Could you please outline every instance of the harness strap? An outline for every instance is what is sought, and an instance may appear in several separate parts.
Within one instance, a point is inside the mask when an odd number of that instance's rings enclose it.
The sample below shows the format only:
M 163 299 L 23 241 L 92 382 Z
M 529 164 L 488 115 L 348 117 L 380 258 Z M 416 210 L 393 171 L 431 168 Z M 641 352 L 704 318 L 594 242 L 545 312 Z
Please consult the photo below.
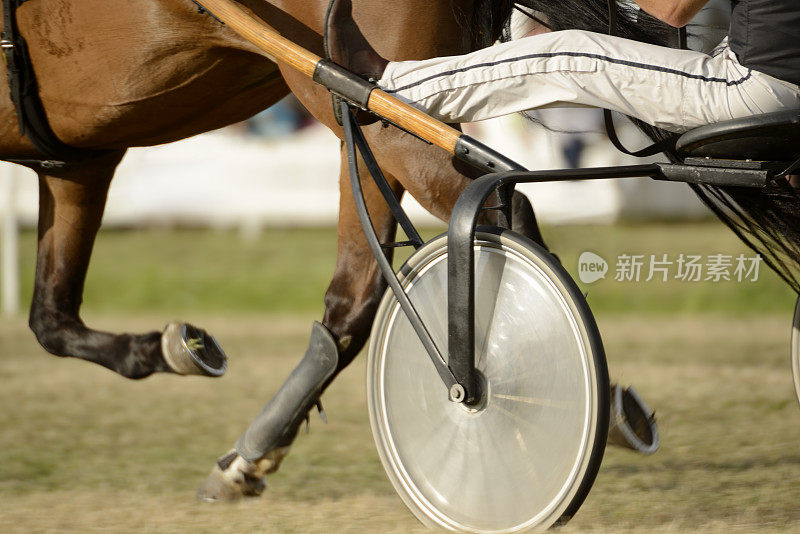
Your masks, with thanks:
M 607 135 L 614 147 L 621 152 L 636 157 L 645 157 L 654 155 L 669 150 L 674 150 L 680 134 L 674 134 L 662 140 L 645 147 L 639 150 L 631 151 L 626 148 L 619 139 L 617 135 L 611 111 L 607 109 L 603 109 L 604 123 Z M 617 35 L 617 0 L 608 0 L 608 12 L 609 16 L 608 29 L 608 34 L 612 36 Z M 680 49 L 686 49 L 687 34 L 684 26 L 678 30 L 678 44 Z
M 785 176 L 793 173 L 797 170 L 800 169 L 800 158 L 799 158 L 792 163 L 784 170 L 777 175 L 781 176 Z
M 616 132 L 611 111 L 607 109 L 603 109 L 604 123 L 607 135 L 609 139 L 616 149 L 626 154 L 636 157 L 645 157 L 654 155 L 665 151 L 674 149 L 680 135 L 674 134 L 664 139 L 636 151 L 631 151 L 626 148 L 619 139 Z
M 41 160 L 7 159 L 7 161 L 22 163 L 38 162 L 44 167 L 63 167 L 68 163 L 104 155 L 110 151 L 104 151 L 76 148 L 62 142 L 51 128 L 38 93 L 38 88 L 25 41 L 19 32 L 16 21 L 16 9 L 27 0 L 2 0 L 3 18 L 3 30 L 0 36 L 0 45 L 6 65 L 11 100 L 15 109 L 20 135 L 26 135 L 34 146 L 45 159 Z
M 206 8 L 202 4 L 199 0 L 190 0 L 198 6 L 198 13 L 202 15 L 207 14 L 216 20 L 220 24 L 224 25 L 224 23 L 215 15 Z
M 9 79 L 10 96 L 18 117 L 18 119 L 21 113 L 21 101 L 20 70 L 17 63 L 17 57 L 15 41 L 16 34 L 15 19 L 13 14 L 18 4 L 16 0 L 3 0 L 3 25 L 2 38 L 0 42 L 6 65 Z M 19 134 L 24 136 L 25 132 L 24 123 L 18 120 Z
M 330 47 L 329 49 L 328 23 L 335 0 L 329 0 L 329 1 L 324 18 L 323 35 L 323 43 L 324 55 L 327 60 L 331 60 Z M 343 121 L 341 104 L 342 100 L 339 96 L 332 92 L 331 93 L 331 98 L 333 114 L 337 124 L 343 127 Z

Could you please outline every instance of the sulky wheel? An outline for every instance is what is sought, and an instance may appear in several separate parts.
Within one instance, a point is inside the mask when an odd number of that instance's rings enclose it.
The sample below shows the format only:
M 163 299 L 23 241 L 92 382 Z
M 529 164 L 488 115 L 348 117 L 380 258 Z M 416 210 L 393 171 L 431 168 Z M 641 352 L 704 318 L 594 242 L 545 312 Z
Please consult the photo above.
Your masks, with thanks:
M 383 298 L 372 331 L 368 357 L 367 394 L 372 431 L 383 466 L 399 495 L 416 517 L 429 526 L 474 532 L 511 532 L 535 527 L 545 528 L 573 516 L 590 489 L 602 459 L 608 427 L 609 400 L 607 367 L 602 345 L 594 320 L 580 291 L 555 258 L 539 246 L 511 231 L 483 229 L 476 234 L 475 255 L 475 359 L 484 395 L 474 407 L 449 401 L 446 389 L 417 336 L 390 290 Z M 441 235 L 417 251 L 400 270 L 401 283 L 441 352 L 447 354 L 447 238 Z
M 793 318 L 791 342 L 791 357 L 792 373 L 796 396 L 800 403 L 800 297 L 798 297 Z

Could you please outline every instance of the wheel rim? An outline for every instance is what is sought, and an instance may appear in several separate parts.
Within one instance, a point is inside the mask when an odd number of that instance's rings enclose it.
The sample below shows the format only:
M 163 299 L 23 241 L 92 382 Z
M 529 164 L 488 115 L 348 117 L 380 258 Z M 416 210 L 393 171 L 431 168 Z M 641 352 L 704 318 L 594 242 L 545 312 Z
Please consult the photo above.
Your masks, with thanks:
M 791 359 L 792 373 L 796 396 L 799 404 L 800 402 L 800 297 L 798 297 L 795 308 L 793 319 L 791 343 Z
M 476 367 L 486 381 L 485 405 L 474 411 L 449 401 L 445 389 L 427 355 L 396 301 L 387 293 L 377 316 L 369 351 L 368 393 L 371 425 L 382 462 L 397 491 L 415 515 L 429 525 L 451 529 L 481 532 L 506 532 L 553 524 L 589 491 L 583 481 L 593 478 L 598 462 L 598 420 L 608 404 L 602 405 L 598 375 L 605 377 L 604 359 L 599 374 L 596 361 L 599 341 L 592 339 L 576 306 L 562 282 L 530 247 L 506 236 L 482 234 L 476 248 Z M 440 237 L 416 253 L 404 268 L 403 285 L 439 348 L 446 354 L 446 240 Z

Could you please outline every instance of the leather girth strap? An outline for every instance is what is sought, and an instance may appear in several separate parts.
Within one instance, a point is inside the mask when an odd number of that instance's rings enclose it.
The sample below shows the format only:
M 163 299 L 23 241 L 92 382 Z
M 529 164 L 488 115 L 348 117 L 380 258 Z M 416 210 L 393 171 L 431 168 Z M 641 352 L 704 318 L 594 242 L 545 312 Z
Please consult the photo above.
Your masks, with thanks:
M 20 159 L 8 158 L 7 161 L 30 164 L 37 163 L 43 167 L 62 167 L 69 163 L 84 160 L 106 154 L 109 151 L 104 151 L 76 148 L 63 143 L 56 135 L 51 128 L 39 95 L 36 80 L 25 41 L 19 32 L 16 20 L 16 9 L 27 0 L 2 0 L 3 18 L 3 29 L 0 44 L 6 66 L 11 99 L 16 112 L 20 135 L 26 135 L 41 155 L 41 159 Z

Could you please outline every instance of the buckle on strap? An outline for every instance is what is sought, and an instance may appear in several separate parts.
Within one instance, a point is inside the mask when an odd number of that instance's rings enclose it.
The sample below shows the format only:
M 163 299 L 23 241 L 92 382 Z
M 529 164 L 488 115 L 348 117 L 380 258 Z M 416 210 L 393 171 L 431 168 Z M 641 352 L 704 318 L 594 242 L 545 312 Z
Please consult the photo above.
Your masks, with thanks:
M 12 67 L 16 67 L 16 62 L 17 48 L 12 40 L 4 38 L 0 42 L 0 50 L 2 50 L 2 56 L 4 61 L 8 66 Z

